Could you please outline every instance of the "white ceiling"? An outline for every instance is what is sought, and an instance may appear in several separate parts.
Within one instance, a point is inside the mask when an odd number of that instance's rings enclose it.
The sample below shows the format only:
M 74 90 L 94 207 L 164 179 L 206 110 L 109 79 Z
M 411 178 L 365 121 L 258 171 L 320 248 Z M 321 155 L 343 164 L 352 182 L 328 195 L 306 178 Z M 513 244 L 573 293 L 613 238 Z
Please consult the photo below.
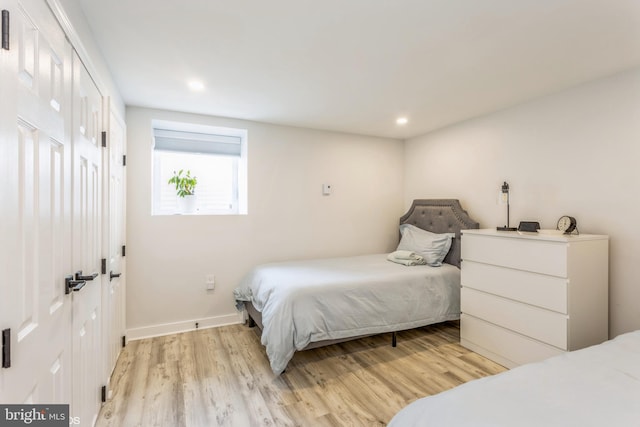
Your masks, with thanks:
M 604 76 L 640 66 L 640 0 L 186 0 L 79 0 L 126 104 L 289 125 L 403 139 Z M 187 88 L 188 79 L 202 80 L 206 89 L 196 94 Z M 406 126 L 395 125 L 395 119 L 403 114 L 410 120 Z

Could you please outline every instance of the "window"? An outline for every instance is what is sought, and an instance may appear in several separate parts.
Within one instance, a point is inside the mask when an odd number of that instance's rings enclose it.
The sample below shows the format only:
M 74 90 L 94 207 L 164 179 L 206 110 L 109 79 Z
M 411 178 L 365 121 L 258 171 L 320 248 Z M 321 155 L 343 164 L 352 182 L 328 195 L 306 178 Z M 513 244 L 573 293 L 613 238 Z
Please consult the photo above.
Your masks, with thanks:
M 153 121 L 154 146 L 153 151 L 153 215 L 169 215 L 184 213 L 181 209 L 174 185 L 167 183 L 176 171 L 188 171 L 198 179 L 195 191 L 195 214 L 223 215 L 228 214 L 247 214 L 246 179 L 246 130 L 195 125 L 162 121 Z

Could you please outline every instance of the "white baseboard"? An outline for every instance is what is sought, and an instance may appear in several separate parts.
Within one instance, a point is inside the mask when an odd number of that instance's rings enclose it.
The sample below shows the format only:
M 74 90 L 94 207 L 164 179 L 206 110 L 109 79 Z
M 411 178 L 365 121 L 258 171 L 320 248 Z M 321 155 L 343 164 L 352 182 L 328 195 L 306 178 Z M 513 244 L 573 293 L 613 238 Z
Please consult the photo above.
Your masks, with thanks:
M 198 329 L 213 328 L 233 324 L 244 323 L 244 311 L 239 313 L 222 316 L 212 317 L 201 319 L 195 319 L 172 323 L 154 325 L 150 326 L 129 329 L 126 331 L 127 341 L 136 340 L 196 330 L 195 324 L 198 323 Z

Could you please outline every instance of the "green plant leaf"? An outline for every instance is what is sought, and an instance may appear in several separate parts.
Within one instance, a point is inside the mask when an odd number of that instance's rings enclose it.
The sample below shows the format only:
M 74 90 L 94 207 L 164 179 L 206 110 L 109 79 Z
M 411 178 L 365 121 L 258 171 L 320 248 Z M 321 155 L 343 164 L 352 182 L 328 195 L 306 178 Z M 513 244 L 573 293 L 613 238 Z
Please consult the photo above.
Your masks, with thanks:
M 180 169 L 178 172 L 174 171 L 174 175 L 168 180 L 168 184 L 175 184 L 176 193 L 179 197 L 183 197 L 195 194 L 195 189 L 197 185 L 197 179 L 194 175 L 192 178 L 190 170 L 187 170 L 186 174 L 183 177 L 184 169 Z

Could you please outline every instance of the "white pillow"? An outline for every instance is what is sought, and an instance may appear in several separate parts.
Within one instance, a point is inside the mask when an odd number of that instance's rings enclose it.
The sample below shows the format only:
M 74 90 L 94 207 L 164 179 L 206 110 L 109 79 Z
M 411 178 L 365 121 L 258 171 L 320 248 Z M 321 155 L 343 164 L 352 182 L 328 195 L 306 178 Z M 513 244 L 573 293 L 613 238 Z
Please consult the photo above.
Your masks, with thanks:
M 401 224 L 400 231 L 402 236 L 399 244 L 396 250 L 407 250 L 415 252 L 423 257 L 428 265 L 435 267 L 441 266 L 443 261 L 450 249 L 452 238 L 455 238 L 455 233 L 450 233 L 438 234 L 430 232 L 409 224 Z

